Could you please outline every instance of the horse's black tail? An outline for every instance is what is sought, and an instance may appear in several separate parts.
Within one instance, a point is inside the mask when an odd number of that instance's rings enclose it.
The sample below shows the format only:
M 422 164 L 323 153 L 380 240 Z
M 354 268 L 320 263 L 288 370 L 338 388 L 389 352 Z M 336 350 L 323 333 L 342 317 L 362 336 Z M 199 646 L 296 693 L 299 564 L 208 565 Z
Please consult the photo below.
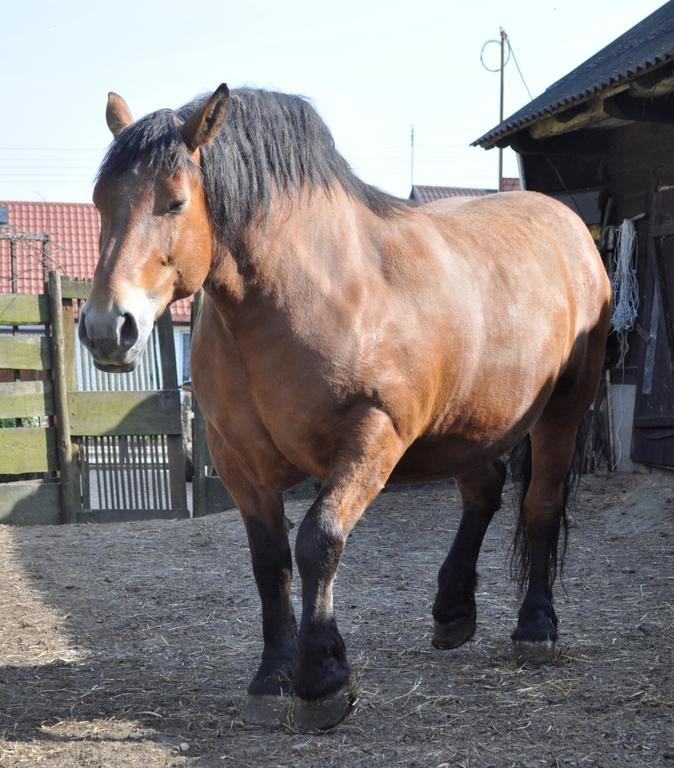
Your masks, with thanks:
M 532 465 L 532 451 L 530 438 L 528 434 L 511 452 L 509 460 L 510 471 L 515 488 L 514 501 L 518 514 L 517 524 L 511 550 L 510 565 L 511 577 L 516 581 L 520 593 L 524 591 L 529 574 L 530 556 L 527 530 L 524 509 L 524 501 L 531 481 Z M 562 507 L 562 511 L 551 533 L 552 539 L 549 558 L 549 587 L 551 588 L 558 573 L 562 576 L 568 541 L 568 523 L 567 510 L 569 502 L 575 497 L 584 462 L 588 430 L 585 418 L 578 429 L 573 459 L 564 481 Z M 562 539 L 561 554 L 559 550 L 560 532 Z

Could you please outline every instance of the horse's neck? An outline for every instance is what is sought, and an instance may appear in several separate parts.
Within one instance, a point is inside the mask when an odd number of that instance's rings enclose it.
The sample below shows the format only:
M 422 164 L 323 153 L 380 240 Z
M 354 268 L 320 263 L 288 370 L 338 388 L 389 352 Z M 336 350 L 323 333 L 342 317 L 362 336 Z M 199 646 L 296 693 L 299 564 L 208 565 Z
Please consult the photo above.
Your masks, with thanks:
M 339 284 L 351 281 L 354 270 L 362 270 L 364 262 L 376 249 L 363 248 L 363 242 L 378 238 L 378 229 L 383 224 L 377 216 L 340 189 L 328 194 L 320 190 L 305 191 L 293 199 L 274 203 L 266 219 L 258 221 L 246 231 L 237 244 L 224 249 L 209 279 L 207 288 L 229 322 L 233 322 L 240 313 L 253 304 L 263 302 L 269 308 L 287 308 L 288 304 L 299 300 L 300 295 L 314 295 L 339 290 Z

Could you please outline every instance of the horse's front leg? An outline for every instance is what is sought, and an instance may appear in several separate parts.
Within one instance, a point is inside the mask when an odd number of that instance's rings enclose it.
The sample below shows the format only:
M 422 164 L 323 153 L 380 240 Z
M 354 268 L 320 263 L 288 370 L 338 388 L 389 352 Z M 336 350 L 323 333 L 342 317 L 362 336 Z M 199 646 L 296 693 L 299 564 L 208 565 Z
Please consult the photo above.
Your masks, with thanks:
M 250 721 L 269 723 L 277 721 L 282 709 L 281 695 L 291 693 L 296 654 L 297 627 L 291 600 L 292 557 L 288 539 L 288 529 L 281 492 L 253 484 L 241 469 L 236 455 L 211 433 L 209 437 L 209 444 L 216 468 L 239 508 L 247 532 L 254 574 L 262 606 L 263 649 L 260 665 L 248 688 L 248 699 L 243 712 L 244 718 Z
M 347 713 L 351 704 L 350 669 L 343 640 L 338 630 L 333 610 L 333 582 L 349 533 L 368 505 L 381 489 L 402 454 L 402 443 L 388 416 L 378 411 L 369 410 L 358 418 L 338 447 L 336 458 L 319 496 L 308 512 L 299 529 L 296 544 L 296 558 L 302 581 L 303 610 L 298 641 L 298 655 L 294 683 L 297 699 L 294 711 L 294 723 L 302 730 L 326 729 L 338 723 Z

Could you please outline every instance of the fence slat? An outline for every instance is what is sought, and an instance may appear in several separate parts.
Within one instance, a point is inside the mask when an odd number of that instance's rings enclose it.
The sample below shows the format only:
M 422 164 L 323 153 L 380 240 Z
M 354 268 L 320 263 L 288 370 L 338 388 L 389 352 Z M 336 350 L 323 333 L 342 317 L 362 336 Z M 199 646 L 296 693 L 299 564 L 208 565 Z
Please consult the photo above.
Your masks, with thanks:
M 0 368 L 23 370 L 40 370 L 51 369 L 52 365 L 49 341 L 44 336 L 30 335 L 0 335 Z
M 114 509 L 96 509 L 84 510 L 78 514 L 77 521 L 83 523 L 105 523 L 124 522 L 154 519 L 174 519 L 180 516 L 177 510 L 170 508 L 161 509 L 159 508 L 154 508 L 150 511 L 143 509 L 130 509 L 116 508 Z
M 19 428 L 0 428 L 0 473 L 9 475 L 57 471 L 59 466 L 56 444 L 56 437 L 55 430 L 51 427 L 46 429 L 17 427 Z
M 48 299 L 46 295 L 13 294 L 0 294 L 0 325 L 42 324 L 48 322 L 49 314 Z
M 65 299 L 87 299 L 91 290 L 93 284 L 92 281 L 78 281 L 67 278 L 61 278 L 62 297 Z
M 79 436 L 126 435 L 181 434 L 180 403 L 178 391 L 158 391 L 84 392 L 69 392 L 69 398 L 71 433 Z
M 38 381 L 24 382 L 17 382 L 0 383 L 0 418 L 32 417 L 53 415 L 55 413 L 53 397 L 53 387 L 50 381 Z

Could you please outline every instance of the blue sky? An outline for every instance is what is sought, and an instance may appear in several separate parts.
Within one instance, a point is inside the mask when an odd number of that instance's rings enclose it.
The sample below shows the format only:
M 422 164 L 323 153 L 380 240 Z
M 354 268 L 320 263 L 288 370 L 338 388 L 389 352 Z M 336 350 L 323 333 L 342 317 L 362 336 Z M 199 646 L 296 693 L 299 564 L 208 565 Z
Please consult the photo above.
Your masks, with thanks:
M 94 174 L 110 138 L 104 119 L 107 92 L 114 89 L 126 99 L 136 117 L 162 107 L 176 107 L 226 81 L 230 86 L 253 85 L 309 96 L 330 127 L 340 150 L 363 179 L 395 194 L 408 196 L 410 184 L 410 125 L 415 124 L 415 184 L 496 187 L 497 154 L 467 145 L 498 122 L 498 76 L 482 68 L 479 54 L 484 42 L 497 37 L 501 25 L 507 32 L 521 68 L 534 96 L 664 3 L 660 0 L 545 0 L 531 1 L 369 0 L 282 0 L 176 2 L 172 0 L 98 3 L 87 0 L 26 0 L 5 5 L 2 14 L 3 41 L 0 50 L 2 101 L 0 128 L 0 199 L 89 202 Z M 530 100 L 512 62 L 506 69 L 505 114 L 511 113 Z M 513 154 L 506 153 L 505 175 L 518 173 Z M 498 48 L 495 44 L 484 52 L 490 63 L 498 64 Z

